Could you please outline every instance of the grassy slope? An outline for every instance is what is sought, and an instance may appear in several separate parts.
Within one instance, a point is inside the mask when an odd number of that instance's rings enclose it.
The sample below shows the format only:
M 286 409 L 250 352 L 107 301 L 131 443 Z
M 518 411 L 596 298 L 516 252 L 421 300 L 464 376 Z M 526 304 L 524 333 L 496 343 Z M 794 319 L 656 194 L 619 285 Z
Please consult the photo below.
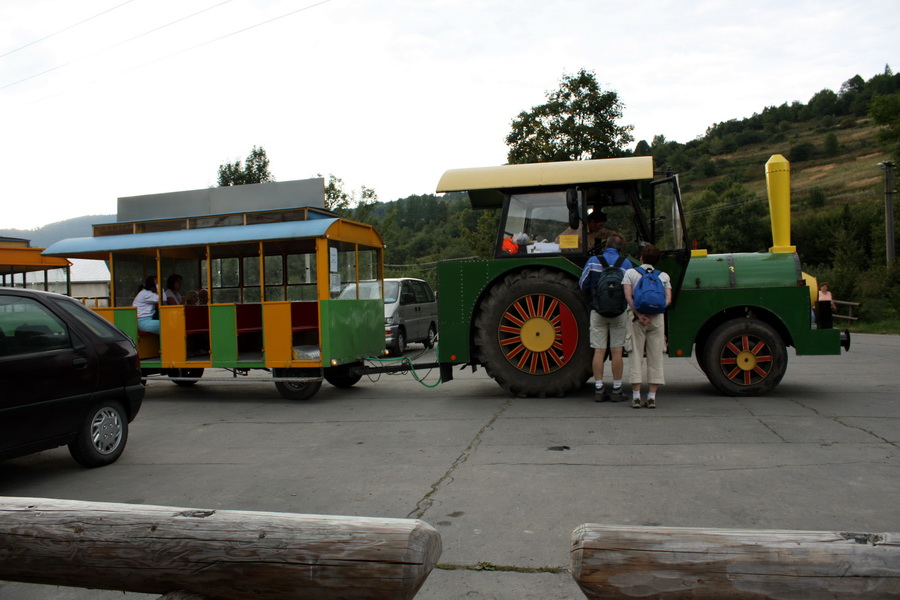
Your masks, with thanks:
M 820 188 L 825 194 L 825 209 L 845 204 L 854 205 L 882 205 L 884 201 L 884 173 L 879 163 L 890 160 L 889 154 L 880 148 L 875 140 L 876 128 L 869 119 L 857 119 L 851 127 L 822 127 L 821 120 L 795 124 L 785 133 L 782 141 L 748 145 L 733 153 L 714 157 L 726 160 L 730 164 L 716 177 L 692 180 L 685 185 L 685 198 L 687 202 L 701 194 L 712 183 L 723 176 L 733 176 L 761 198 L 766 198 L 765 163 L 774 154 L 781 154 L 789 158 L 791 147 L 804 142 L 812 143 L 821 153 L 826 135 L 834 131 L 839 143 L 839 154 L 833 157 L 817 157 L 807 161 L 795 161 L 791 164 L 792 212 L 797 217 L 822 208 L 810 208 L 805 205 L 804 200 L 814 188 Z M 885 321 L 872 323 L 835 320 L 836 325 L 853 331 L 871 333 L 900 333 L 900 321 Z
M 831 126 L 823 128 L 821 120 L 792 124 L 789 130 L 778 135 L 784 139 L 779 141 L 748 145 L 731 154 L 715 156 L 714 160 L 725 160 L 728 164 L 717 177 L 693 180 L 685 185 L 685 200 L 699 195 L 715 180 L 727 175 L 733 176 L 760 197 L 766 198 L 765 163 L 774 154 L 781 154 L 790 159 L 790 148 L 805 142 L 813 143 L 820 153 L 828 133 L 835 133 L 839 143 L 839 154 L 833 157 L 817 157 L 807 161 L 791 161 L 792 207 L 795 212 L 804 214 L 803 200 L 816 186 L 825 192 L 826 206 L 883 201 L 883 171 L 877 164 L 889 159 L 888 153 L 879 148 L 875 140 L 876 129 L 869 119 L 857 119 L 852 127 Z

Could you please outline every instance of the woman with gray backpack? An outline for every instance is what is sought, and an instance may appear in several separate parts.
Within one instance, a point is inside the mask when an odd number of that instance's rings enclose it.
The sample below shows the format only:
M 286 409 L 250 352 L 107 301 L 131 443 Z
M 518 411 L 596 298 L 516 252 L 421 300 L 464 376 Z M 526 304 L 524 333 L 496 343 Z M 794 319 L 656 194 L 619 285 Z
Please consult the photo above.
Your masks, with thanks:
M 646 245 L 641 252 L 641 265 L 626 272 L 622 282 L 626 300 L 632 311 L 633 319 L 633 345 L 629 360 L 630 380 L 632 387 L 632 408 L 656 408 L 655 400 L 659 385 L 664 384 L 663 359 L 665 348 L 665 334 L 664 313 L 672 298 L 672 288 L 668 273 L 654 269 L 661 256 L 661 252 L 655 245 Z M 647 370 L 648 394 L 645 401 L 641 403 L 641 387 L 644 355 L 646 356 Z

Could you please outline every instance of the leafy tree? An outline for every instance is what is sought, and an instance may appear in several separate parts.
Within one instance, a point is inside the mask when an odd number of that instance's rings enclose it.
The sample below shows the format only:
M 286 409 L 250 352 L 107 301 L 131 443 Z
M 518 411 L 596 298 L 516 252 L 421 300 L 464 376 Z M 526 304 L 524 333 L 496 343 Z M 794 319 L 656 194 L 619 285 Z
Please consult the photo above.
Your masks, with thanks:
M 636 156 L 648 156 L 652 155 L 652 150 L 650 145 L 644 140 L 640 140 L 636 145 L 633 154 Z
M 468 241 L 468 246 L 472 253 L 481 258 L 492 258 L 497 237 L 497 230 L 499 225 L 500 211 L 496 210 L 484 210 L 477 221 L 475 229 L 475 235 L 471 235 L 471 230 L 464 230 L 459 233 Z
M 226 163 L 218 167 L 218 183 L 220 187 L 268 182 L 276 180 L 269 170 L 269 160 L 263 147 L 254 146 L 243 165 L 239 159 L 233 163 Z
M 876 124 L 883 126 L 878 133 L 878 140 L 892 155 L 895 163 L 900 164 L 900 91 L 892 94 L 876 96 L 870 106 L 870 113 Z
M 559 89 L 546 93 L 547 102 L 520 113 L 512 122 L 512 129 L 505 141 L 509 147 L 508 160 L 511 164 L 539 162 L 577 160 L 621 156 L 627 153 L 626 147 L 632 140 L 633 125 L 617 125 L 616 121 L 621 118 L 624 106 L 616 92 L 602 90 L 593 72 L 582 69 L 574 75 L 563 75 Z
M 374 217 L 375 209 L 378 203 L 378 196 L 374 189 L 369 188 L 363 185 L 360 190 L 360 197 L 355 207 L 352 212 L 352 218 L 357 221 L 367 223 L 372 225 L 376 225 Z
M 349 218 L 364 222 L 370 222 L 369 220 L 374 217 L 374 210 L 379 201 L 375 190 L 362 185 L 357 198 L 356 192 L 345 190 L 343 180 L 333 174 L 328 174 L 327 181 L 324 191 L 325 195 L 325 208 Z M 325 177 L 320 173 L 318 177 Z
M 813 117 L 819 117 L 836 114 L 838 105 L 838 96 L 831 90 L 827 89 L 823 89 L 812 97 L 808 105 Z
M 693 238 L 697 239 L 700 245 L 715 253 L 730 252 L 752 252 L 764 250 L 772 244 L 767 221 L 768 210 L 763 201 L 739 183 L 734 183 L 722 192 L 718 192 L 712 187 L 703 193 L 699 201 L 691 205 L 685 216 L 689 217 L 688 230 Z
M 342 179 L 337 177 L 329 173 L 324 191 L 325 195 L 325 209 L 340 213 L 350 210 L 352 199 L 352 195 L 344 190 L 344 183 Z M 317 174 L 318 177 L 325 177 L 321 174 Z

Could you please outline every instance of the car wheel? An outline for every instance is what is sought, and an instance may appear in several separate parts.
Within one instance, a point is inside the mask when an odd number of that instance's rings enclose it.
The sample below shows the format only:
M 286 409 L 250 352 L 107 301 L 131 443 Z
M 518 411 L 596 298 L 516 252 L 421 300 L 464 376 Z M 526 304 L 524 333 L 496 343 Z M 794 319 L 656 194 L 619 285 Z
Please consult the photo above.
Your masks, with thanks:
M 286 381 L 275 381 L 276 388 L 283 397 L 290 400 L 306 400 L 313 397 L 319 390 L 321 386 L 322 381 L 306 381 L 302 382 Z M 274 369 L 273 372 L 274 377 L 286 377 L 299 376 L 299 374 L 290 369 Z
M 94 406 L 87 414 L 75 438 L 68 446 L 71 455 L 80 464 L 86 467 L 98 467 L 107 465 L 116 461 L 124 450 L 128 435 L 128 421 L 127 416 L 120 403 L 116 401 L 106 401 Z
M 169 377 L 175 378 L 178 377 L 185 377 L 198 378 L 202 377 L 204 370 L 203 368 L 194 368 L 192 369 L 170 369 L 168 373 Z M 197 381 L 191 380 L 176 380 L 172 382 L 183 387 L 190 387 L 197 383 Z
M 402 327 L 398 329 L 397 338 L 396 342 L 394 346 L 391 350 L 391 353 L 395 356 L 401 356 L 405 350 L 406 346 L 405 330 Z
M 336 387 L 345 389 L 350 388 L 362 379 L 362 374 L 351 374 L 351 368 L 359 365 L 357 364 L 342 365 L 335 367 L 329 367 L 324 370 L 324 378 L 330 384 Z
M 429 325 L 428 335 L 424 343 L 425 349 L 430 349 L 434 347 L 436 341 L 437 335 L 437 330 L 436 325 L 433 323 Z
M 560 396 L 583 385 L 591 375 L 592 350 L 586 325 L 589 321 L 589 311 L 575 279 L 561 272 L 545 269 L 527 269 L 508 275 L 491 287 L 478 309 L 474 324 L 475 334 L 474 340 L 479 359 L 488 373 L 503 389 L 518 396 Z
M 714 331 L 703 346 L 703 369 L 711 383 L 721 392 L 730 396 L 758 396 L 766 394 L 778 385 L 786 371 L 788 357 L 784 342 L 772 326 L 760 320 L 747 318 L 725 322 Z

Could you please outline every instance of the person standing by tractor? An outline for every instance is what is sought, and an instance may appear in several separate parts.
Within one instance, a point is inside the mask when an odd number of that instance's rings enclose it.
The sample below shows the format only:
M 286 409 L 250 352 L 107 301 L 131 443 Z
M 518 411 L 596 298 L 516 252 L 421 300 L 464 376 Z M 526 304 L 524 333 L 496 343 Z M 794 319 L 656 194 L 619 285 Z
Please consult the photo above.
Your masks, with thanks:
M 621 254 L 625 241 L 620 234 L 611 234 L 607 239 L 605 249 L 602 254 L 590 257 L 585 265 L 579 283 L 580 288 L 587 295 L 590 308 L 590 344 L 594 351 L 592 366 L 595 383 L 595 401 L 600 402 L 608 400 L 619 402 L 625 400 L 622 382 L 624 367 L 623 355 L 627 326 L 627 305 L 622 284 L 625 274 L 632 266 L 629 260 Z M 603 380 L 607 346 L 611 356 L 613 383 L 611 392 L 605 389 Z
M 672 287 L 668 273 L 654 269 L 661 256 L 661 251 L 652 244 L 643 247 L 641 254 L 641 266 L 630 270 L 624 275 L 623 286 L 627 302 L 633 313 L 633 346 L 629 361 L 629 377 L 632 387 L 632 408 L 656 408 L 655 400 L 659 385 L 664 384 L 663 358 L 665 351 L 665 332 L 664 313 L 672 298 Z M 641 404 L 641 387 L 643 367 L 643 359 L 646 354 L 648 389 L 647 399 Z

